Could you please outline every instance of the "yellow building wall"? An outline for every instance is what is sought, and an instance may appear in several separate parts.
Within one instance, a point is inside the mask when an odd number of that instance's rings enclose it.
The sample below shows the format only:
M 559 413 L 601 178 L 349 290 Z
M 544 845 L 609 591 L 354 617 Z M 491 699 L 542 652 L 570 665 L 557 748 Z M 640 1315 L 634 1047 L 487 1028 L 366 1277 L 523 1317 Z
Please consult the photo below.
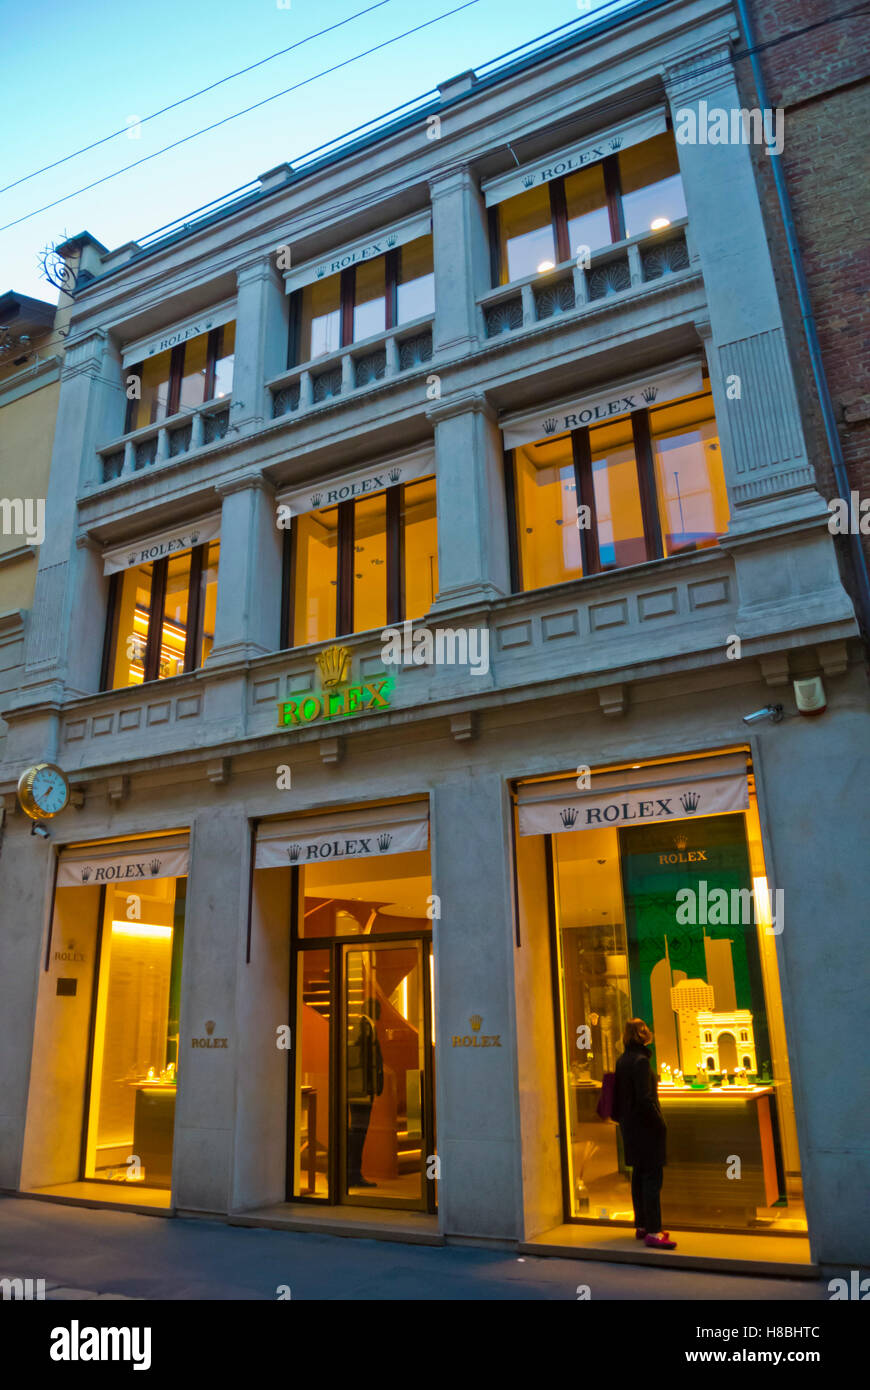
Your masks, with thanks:
M 0 498 L 46 499 L 60 386 L 57 379 L 0 407 Z M 38 562 L 38 554 L 3 563 L 3 555 L 29 544 L 26 536 L 3 533 L 4 517 L 0 512 L 0 614 L 27 609 L 32 605 Z M 0 377 L 0 392 L 10 379 Z

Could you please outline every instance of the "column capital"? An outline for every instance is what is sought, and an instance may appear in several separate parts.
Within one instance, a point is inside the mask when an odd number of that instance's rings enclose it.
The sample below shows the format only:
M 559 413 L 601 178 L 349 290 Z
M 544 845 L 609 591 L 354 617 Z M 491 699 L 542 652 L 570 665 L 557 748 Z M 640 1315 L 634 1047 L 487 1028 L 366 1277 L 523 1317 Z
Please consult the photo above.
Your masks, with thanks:
M 739 31 L 735 28 L 723 34 L 720 41 L 699 48 L 683 55 L 676 61 L 665 65 L 663 75 L 665 89 L 669 100 L 672 104 L 698 99 L 725 86 L 733 86 L 735 79 L 731 44 L 739 38 Z
M 468 164 L 449 166 L 430 175 L 428 180 L 431 198 L 436 198 L 466 189 L 478 192 L 477 182 Z
M 240 492 L 257 490 L 262 491 L 270 500 L 275 494 L 275 489 L 271 482 L 259 472 L 248 471 L 229 478 L 216 481 L 213 486 L 215 491 L 222 499 Z
M 427 407 L 426 412 L 427 419 L 434 425 L 457 416 L 469 413 L 480 413 L 494 423 L 498 423 L 498 413 L 488 399 L 484 391 L 472 388 L 436 402 Z
M 261 252 L 255 257 L 237 266 L 235 271 L 237 287 L 240 289 L 244 286 L 258 283 L 262 281 L 271 281 L 276 285 L 280 284 L 283 290 L 284 276 L 279 272 L 275 263 L 275 248 L 268 251 Z

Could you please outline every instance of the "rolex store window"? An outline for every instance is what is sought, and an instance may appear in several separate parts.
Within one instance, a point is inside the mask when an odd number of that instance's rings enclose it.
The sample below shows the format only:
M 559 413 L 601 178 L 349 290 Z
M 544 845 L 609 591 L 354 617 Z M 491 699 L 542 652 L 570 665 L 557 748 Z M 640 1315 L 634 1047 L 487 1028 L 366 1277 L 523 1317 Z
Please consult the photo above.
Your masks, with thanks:
M 520 789 L 520 837 L 551 830 L 539 872 L 551 876 L 551 938 L 557 982 L 554 995 L 558 1034 L 567 1219 L 634 1226 L 630 1177 L 619 1127 L 597 1114 L 604 1076 L 615 1071 L 627 1020 L 642 1017 L 653 1032 L 651 1061 L 667 1131 L 662 1203 L 663 1221 L 672 1230 L 717 1230 L 799 1236 L 807 1231 L 776 949 L 777 898 L 768 889 L 753 777 L 744 752 L 592 773 L 590 790 L 576 791 L 576 778 L 524 784 Z
M 118 689 L 191 672 L 205 665 L 214 641 L 220 543 L 216 540 L 111 574 L 101 681 L 101 690 Z

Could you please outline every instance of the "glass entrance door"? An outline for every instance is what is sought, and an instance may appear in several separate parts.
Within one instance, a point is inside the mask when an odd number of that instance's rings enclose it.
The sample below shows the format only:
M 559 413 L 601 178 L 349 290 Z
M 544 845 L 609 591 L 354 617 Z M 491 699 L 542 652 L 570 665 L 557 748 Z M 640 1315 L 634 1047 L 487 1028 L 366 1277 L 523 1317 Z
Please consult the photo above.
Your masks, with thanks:
M 427 1109 L 430 1104 L 431 1051 L 428 964 L 430 943 L 416 940 L 367 945 L 342 945 L 342 987 L 339 1062 L 341 1132 L 340 1201 L 357 1204 L 426 1207 L 428 1137 Z

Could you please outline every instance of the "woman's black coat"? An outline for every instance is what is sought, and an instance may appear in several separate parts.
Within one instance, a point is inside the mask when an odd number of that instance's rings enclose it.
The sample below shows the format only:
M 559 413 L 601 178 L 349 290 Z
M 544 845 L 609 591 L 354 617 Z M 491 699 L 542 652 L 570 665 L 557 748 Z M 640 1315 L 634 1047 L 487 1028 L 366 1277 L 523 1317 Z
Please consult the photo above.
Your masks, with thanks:
M 663 1167 L 666 1162 L 666 1127 L 659 1104 L 657 1079 L 650 1063 L 651 1049 L 639 1043 L 633 1043 L 628 1045 L 616 1064 L 613 1116 L 619 1123 L 621 1128 L 627 1165 L 645 1169 Z

